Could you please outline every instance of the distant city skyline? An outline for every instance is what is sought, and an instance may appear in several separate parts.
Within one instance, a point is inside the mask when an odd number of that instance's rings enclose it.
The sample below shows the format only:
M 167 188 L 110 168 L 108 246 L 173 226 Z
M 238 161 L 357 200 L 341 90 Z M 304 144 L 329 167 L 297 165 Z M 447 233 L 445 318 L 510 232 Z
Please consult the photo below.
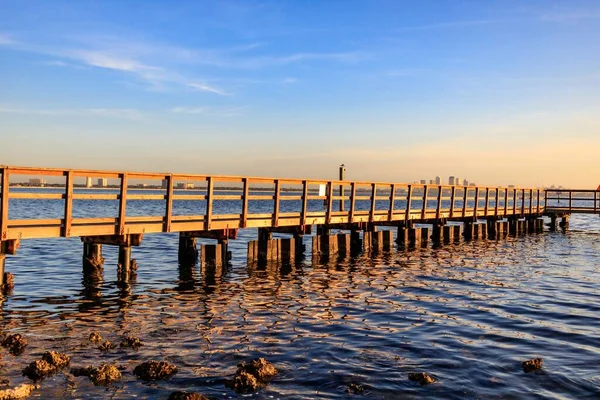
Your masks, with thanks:
M 500 2 L 386 2 L 222 1 L 69 2 L 28 0 L 3 3 L 0 19 L 0 164 L 47 167 L 326 179 L 336 179 L 340 163 L 346 164 L 348 180 L 410 182 L 445 171 L 484 185 L 550 186 L 596 188 L 600 182 L 600 55 L 596 50 L 600 32 L 600 2 L 589 0 L 530 2 L 511 0 Z

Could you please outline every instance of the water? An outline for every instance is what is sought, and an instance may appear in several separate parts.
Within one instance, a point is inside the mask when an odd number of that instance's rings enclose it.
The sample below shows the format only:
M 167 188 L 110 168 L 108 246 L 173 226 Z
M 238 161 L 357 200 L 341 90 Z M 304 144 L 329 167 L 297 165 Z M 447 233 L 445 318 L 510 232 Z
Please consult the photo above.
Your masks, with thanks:
M 174 390 L 197 391 L 212 398 L 360 398 L 345 391 L 351 382 L 365 386 L 364 398 L 508 399 L 525 398 L 600 398 L 600 240 L 600 221 L 597 216 L 572 216 L 570 231 L 459 243 L 437 249 L 427 248 L 321 262 L 308 258 L 294 266 L 270 265 L 262 270 L 245 264 L 246 242 L 255 238 L 256 231 L 244 229 L 230 247 L 235 257 L 224 271 L 179 268 L 177 264 L 177 234 L 146 235 L 141 247 L 132 250 L 140 266 L 136 276 L 127 284 L 116 282 L 117 250 L 104 245 L 105 264 L 103 277 L 84 280 L 81 271 L 81 243 L 78 238 L 23 241 L 17 255 L 7 258 L 7 270 L 15 274 L 16 288 L 10 296 L 1 299 L 0 326 L 4 332 L 24 333 L 30 344 L 18 358 L 1 349 L 0 375 L 15 384 L 28 381 L 20 375 L 23 367 L 49 349 L 71 354 L 73 367 L 112 361 L 127 368 L 121 381 L 107 387 L 94 387 L 87 378 L 60 373 L 43 381 L 34 398 L 166 398 Z M 224 386 L 224 381 L 235 373 L 237 363 L 261 356 L 269 359 L 281 372 L 267 387 L 252 395 L 239 395 Z M 145 384 L 131 373 L 137 364 L 152 359 L 166 359 L 178 366 L 179 371 L 171 380 Z M 123 335 L 138 335 L 144 344 L 138 351 L 118 349 L 103 353 L 86 340 L 94 330 L 117 344 Z M 421 386 L 407 379 L 410 372 L 426 371 L 438 380 L 433 385 Z M 519 362 L 534 357 L 544 358 L 543 371 L 525 374 Z

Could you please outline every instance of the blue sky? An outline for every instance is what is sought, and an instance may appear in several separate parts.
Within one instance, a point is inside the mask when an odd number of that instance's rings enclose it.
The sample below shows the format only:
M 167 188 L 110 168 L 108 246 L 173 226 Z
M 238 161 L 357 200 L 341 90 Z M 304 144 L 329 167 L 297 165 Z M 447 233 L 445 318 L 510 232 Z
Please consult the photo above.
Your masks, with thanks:
M 348 166 L 348 179 L 408 181 L 436 176 L 458 175 L 485 184 L 596 186 L 600 181 L 600 52 L 600 2 L 596 1 L 283 1 L 0 1 L 0 164 L 249 175 L 332 178 L 341 162 Z

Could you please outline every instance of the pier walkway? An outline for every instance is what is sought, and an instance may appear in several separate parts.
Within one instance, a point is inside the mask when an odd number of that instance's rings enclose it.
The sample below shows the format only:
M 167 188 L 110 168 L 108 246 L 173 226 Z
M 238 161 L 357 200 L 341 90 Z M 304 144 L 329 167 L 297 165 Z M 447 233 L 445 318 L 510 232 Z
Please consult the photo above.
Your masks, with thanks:
M 84 245 L 83 262 L 94 266 L 93 260 L 101 260 L 101 244 L 119 246 L 119 265 L 125 275 L 129 272 L 131 246 L 140 246 L 144 235 L 162 232 L 178 232 L 180 236 L 179 259 L 193 262 L 197 259 L 196 238 L 215 239 L 216 245 L 203 245 L 200 254 L 202 263 L 220 264 L 227 261 L 227 242 L 237 237 L 238 228 L 258 228 L 257 240 L 248 244 L 248 261 L 293 261 L 296 255 L 304 251 L 303 236 L 312 233 L 313 225 L 317 228 L 312 240 L 312 254 L 330 255 L 348 251 L 367 251 L 389 247 L 392 240 L 392 231 L 388 228 L 378 230 L 379 226 L 396 227 L 398 245 L 409 246 L 482 236 L 492 237 L 505 233 L 543 231 L 543 216 L 550 216 L 550 229 L 556 229 L 557 218 L 561 218 L 561 227 L 567 229 L 569 215 L 573 213 L 600 213 L 600 192 L 587 190 L 546 190 L 530 188 L 430 185 L 402 183 L 248 177 L 39 168 L 0 166 L 0 284 L 3 283 L 5 254 L 16 254 L 21 240 L 32 238 L 80 237 Z M 55 188 L 29 188 L 16 186 L 25 179 L 39 184 L 41 176 L 57 184 Z M 273 232 L 292 235 L 291 239 L 272 239 Z M 97 179 L 102 189 L 88 188 L 92 179 Z M 346 234 L 330 235 L 331 228 L 350 232 Z

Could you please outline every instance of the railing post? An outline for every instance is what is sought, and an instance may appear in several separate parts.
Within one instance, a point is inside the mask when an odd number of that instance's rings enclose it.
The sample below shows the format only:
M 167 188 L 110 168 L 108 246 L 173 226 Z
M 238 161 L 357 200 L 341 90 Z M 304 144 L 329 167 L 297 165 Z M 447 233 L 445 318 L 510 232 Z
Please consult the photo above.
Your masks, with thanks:
M 436 219 L 440 219 L 441 206 L 442 200 L 442 187 L 440 184 L 438 187 L 438 191 L 436 209 Z
M 121 181 L 120 186 L 119 206 L 118 229 L 117 235 L 125 235 L 126 206 L 127 202 L 127 197 L 128 177 L 126 173 L 122 173 L 124 174 L 120 174 Z
M 516 211 L 517 197 L 517 190 L 515 187 L 513 190 L 513 216 L 516 215 Z
M 333 184 L 332 182 L 328 182 L 327 200 L 326 221 L 327 224 L 331 223 L 332 214 L 333 200 Z
M 171 232 L 172 215 L 173 205 L 174 184 L 172 175 L 168 175 L 164 177 L 167 182 L 166 202 L 165 217 L 164 228 L 164 232 Z
M 486 187 L 485 202 L 484 212 L 484 216 L 488 216 L 489 198 L 489 187 Z
M 449 217 L 452 218 L 454 213 L 455 203 L 454 205 L 455 201 L 456 187 L 454 186 L 452 186 L 451 191 L 451 198 L 450 213 Z
M 466 216 L 466 214 L 468 202 L 468 191 L 469 191 L 468 187 L 465 187 L 464 190 L 463 197 L 462 216 L 464 219 Z
M 504 188 L 504 216 L 506 216 L 508 212 L 508 188 Z
M 539 216 L 540 212 L 540 191 L 541 190 L 537 189 L 536 199 L 536 203 L 537 209 L 536 207 L 536 212 Z
M 544 190 L 544 209 L 548 208 L 547 207 L 548 195 L 548 191 L 546 190 Z
M 474 202 L 474 215 L 473 213 L 474 218 L 477 218 L 479 197 L 479 187 L 476 187 L 475 189 Z
M 374 222 L 375 212 L 376 208 L 376 204 L 377 186 L 374 182 L 372 185 L 371 198 L 371 206 L 369 218 L 369 222 Z
M 410 216 L 412 204 L 412 185 L 408 185 L 407 192 L 406 208 L 405 213 L 405 222 L 407 225 L 410 220 Z
M 421 214 L 421 218 L 424 219 L 426 218 L 427 205 L 428 193 L 428 187 L 429 186 L 425 185 L 423 187 L 424 194 L 423 192 L 423 204 Z
M 248 210 L 249 184 L 249 179 L 247 178 L 243 178 L 243 182 L 242 205 L 242 209 L 241 222 L 242 228 L 247 228 Z M 304 225 L 304 222 L 302 222 L 302 225 Z
M 394 212 L 395 199 L 396 185 L 394 184 L 391 185 L 390 201 L 389 206 L 388 221 L 392 221 Z
M 529 198 L 529 214 L 531 215 L 533 212 L 533 189 L 530 189 Z
M 72 171 L 68 171 L 66 174 L 66 179 L 65 186 L 66 184 L 65 197 L 64 222 L 62 234 L 63 237 L 70 237 L 71 226 L 72 222 L 73 198 L 73 180 L 74 176 Z
M 207 179 L 207 186 L 206 203 L 205 226 L 205 230 L 211 230 L 213 207 L 214 178 L 210 176 Z
M 280 181 L 278 178 L 275 182 L 274 204 L 273 222 L 273 226 L 276 227 L 278 226 L 279 213 L 280 207 Z M 332 191 L 332 189 L 329 190 Z
M 1 186 L 0 211 L 0 240 L 5 240 L 7 237 L 7 229 L 9 217 L 9 168 L 3 168 L 2 171 Z
M 521 216 L 523 216 L 525 212 L 525 189 L 522 189 L 521 207 Z
M 494 211 L 495 213 L 495 217 L 498 217 L 498 212 L 499 206 L 498 208 L 499 198 L 499 189 L 497 186 L 495 196 L 495 206 Z
M 569 211 L 571 211 L 572 207 L 572 191 L 569 191 Z
M 597 212 L 598 207 L 597 206 L 597 197 L 598 191 L 595 191 L 594 194 L 594 212 Z
M 349 215 L 349 223 L 353 223 L 354 214 L 355 210 L 355 202 L 356 190 L 356 186 L 355 182 L 351 182 L 350 206 Z

